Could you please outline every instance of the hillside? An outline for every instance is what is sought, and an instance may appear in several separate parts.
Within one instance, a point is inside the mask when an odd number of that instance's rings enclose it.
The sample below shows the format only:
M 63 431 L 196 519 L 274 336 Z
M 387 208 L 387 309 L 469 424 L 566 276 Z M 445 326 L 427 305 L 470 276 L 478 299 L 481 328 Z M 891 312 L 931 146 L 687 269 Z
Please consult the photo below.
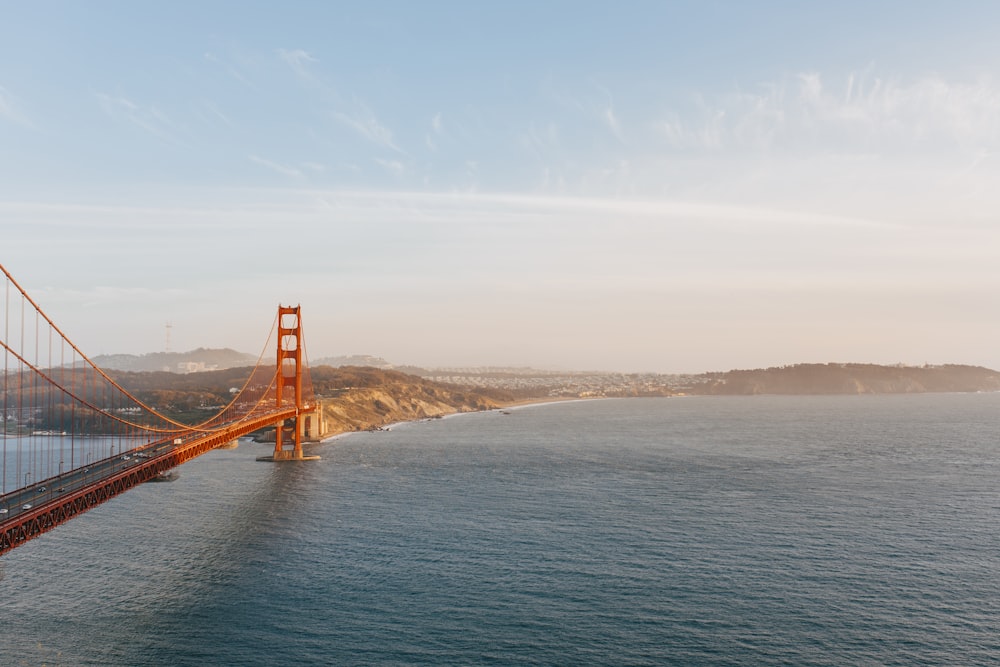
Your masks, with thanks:
M 94 363 L 101 368 L 107 370 L 142 372 L 162 371 L 176 373 L 183 373 L 218 370 L 255 364 L 258 357 L 226 348 L 220 349 L 199 348 L 186 352 L 157 352 L 140 355 L 122 354 L 100 355 L 93 358 Z
M 494 409 L 512 401 L 505 392 L 485 392 L 433 382 L 399 372 L 359 367 L 330 368 L 326 365 L 310 369 L 316 396 L 323 398 L 327 434 L 378 428 L 391 423 L 443 416 L 449 414 Z
M 829 363 L 825 364 L 807 364 L 750 370 L 735 370 L 719 373 L 709 373 L 698 376 L 699 384 L 690 387 L 689 393 L 729 395 L 768 394 L 862 394 L 1000 391 L 1000 373 L 983 367 L 957 365 L 919 366 L 886 366 L 867 364 L 851 364 Z
M 316 397 L 322 401 L 328 434 L 377 428 L 392 423 L 446 415 L 454 413 L 493 409 L 515 401 L 511 393 L 498 390 L 479 390 L 438 383 L 402 373 L 371 368 L 318 366 L 309 369 Z M 203 418 L 231 400 L 233 391 L 245 382 L 252 368 L 246 367 L 186 374 L 118 371 L 110 373 L 119 383 L 144 402 L 173 417 L 189 423 Z

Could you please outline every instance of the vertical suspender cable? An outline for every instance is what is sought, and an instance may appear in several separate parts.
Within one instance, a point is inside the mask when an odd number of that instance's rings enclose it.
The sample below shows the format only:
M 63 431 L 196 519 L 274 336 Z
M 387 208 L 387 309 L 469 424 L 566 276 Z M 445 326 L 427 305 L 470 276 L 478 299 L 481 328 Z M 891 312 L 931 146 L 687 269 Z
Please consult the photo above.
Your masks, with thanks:
M 22 294 L 21 303 L 20 332 L 19 348 L 20 350 L 20 357 L 18 360 L 18 421 L 16 425 L 18 429 L 17 450 L 17 476 L 18 484 L 22 483 L 22 458 L 21 452 L 22 448 L 22 441 L 20 429 L 20 421 L 24 418 L 23 407 L 23 379 L 24 369 L 22 360 L 24 357 L 24 323 L 25 301 Z M 26 474 L 23 480 L 25 487 L 29 479 Z
M 7 447 L 9 391 L 9 354 L 5 348 L 4 353 L 3 398 L 3 413 L 0 415 L 3 427 L 2 437 L 3 441 L 2 486 L 0 493 L 6 494 L 7 488 Z M 9 305 L 10 281 L 5 279 L 4 328 L 4 342 L 9 341 Z
M 46 438 L 38 438 L 37 443 L 31 448 L 35 467 L 32 477 L 36 482 L 46 478 L 44 449 L 46 448 Z M 39 378 L 36 373 L 32 373 L 32 415 L 33 431 L 37 431 L 41 412 L 42 401 L 39 396 L 40 391 Z M 36 368 L 40 366 L 40 330 L 37 310 L 35 314 L 34 355 L 35 359 L 34 364 Z

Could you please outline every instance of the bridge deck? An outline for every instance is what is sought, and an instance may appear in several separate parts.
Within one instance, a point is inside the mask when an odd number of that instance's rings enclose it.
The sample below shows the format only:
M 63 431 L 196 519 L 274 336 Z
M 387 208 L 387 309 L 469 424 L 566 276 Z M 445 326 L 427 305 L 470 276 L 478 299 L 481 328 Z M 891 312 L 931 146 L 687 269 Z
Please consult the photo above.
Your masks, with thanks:
M 257 430 L 295 417 L 296 409 L 292 408 L 233 424 L 223 429 L 207 434 L 196 434 L 183 439 L 180 445 L 171 440 L 144 446 L 44 481 L 32 487 L 12 492 L 0 498 L 0 507 L 8 507 L 8 513 L 0 516 L 0 555 L 92 508 L 195 457 Z

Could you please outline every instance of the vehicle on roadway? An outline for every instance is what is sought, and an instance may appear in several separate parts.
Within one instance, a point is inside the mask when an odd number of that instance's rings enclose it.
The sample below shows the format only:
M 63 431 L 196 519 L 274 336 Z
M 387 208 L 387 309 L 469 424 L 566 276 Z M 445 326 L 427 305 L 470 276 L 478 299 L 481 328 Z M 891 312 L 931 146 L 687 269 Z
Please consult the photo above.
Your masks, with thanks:
M 20 508 L 23 510 L 28 510 L 32 508 L 32 506 L 30 503 L 26 503 Z
M 8 508 L 4 507 L 2 508 L 0 508 L 0 514 L 6 514 L 9 512 Z

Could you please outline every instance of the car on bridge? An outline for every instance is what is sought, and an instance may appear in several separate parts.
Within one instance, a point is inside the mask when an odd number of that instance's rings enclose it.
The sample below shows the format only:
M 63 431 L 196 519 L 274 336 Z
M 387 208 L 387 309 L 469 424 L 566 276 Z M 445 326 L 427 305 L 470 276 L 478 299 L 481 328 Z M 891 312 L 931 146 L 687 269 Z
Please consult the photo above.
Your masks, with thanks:
M 32 508 L 32 506 L 30 503 L 26 503 L 20 508 L 23 510 L 28 510 Z

